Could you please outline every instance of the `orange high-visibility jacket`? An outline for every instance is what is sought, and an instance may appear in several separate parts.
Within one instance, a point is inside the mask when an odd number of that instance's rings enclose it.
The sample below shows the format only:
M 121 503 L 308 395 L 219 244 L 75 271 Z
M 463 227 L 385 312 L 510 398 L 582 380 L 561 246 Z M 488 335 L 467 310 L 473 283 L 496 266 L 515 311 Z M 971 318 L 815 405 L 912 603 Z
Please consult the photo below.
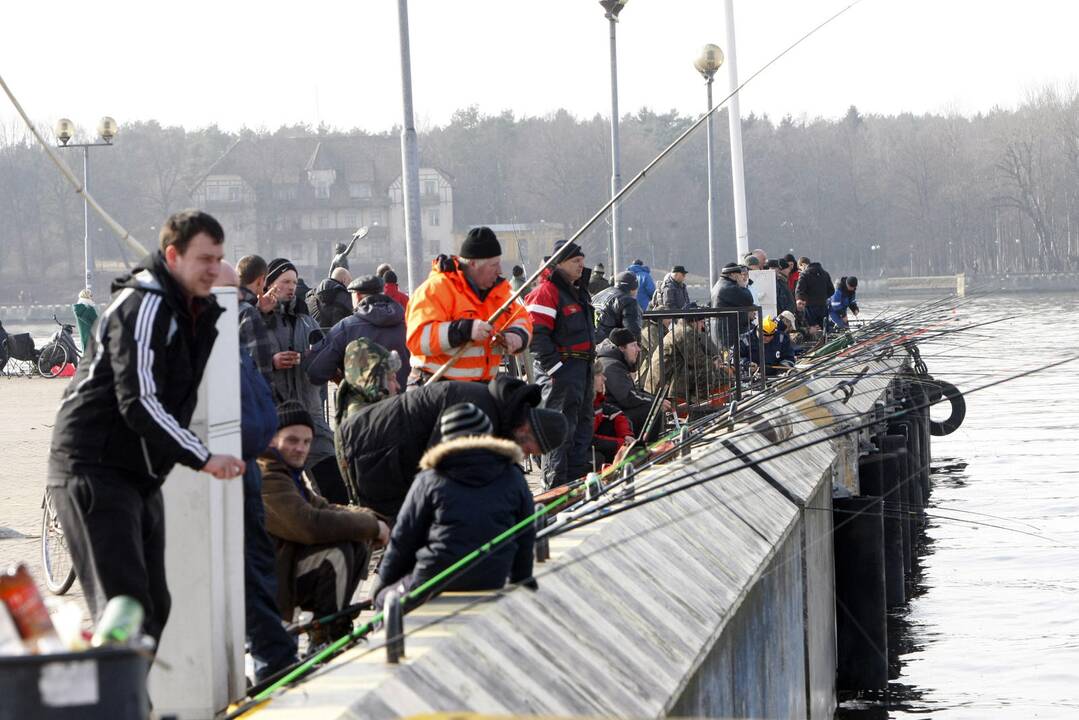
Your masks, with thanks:
M 410 296 L 406 312 L 407 337 L 406 344 L 411 354 L 411 366 L 429 374 L 435 372 L 468 337 L 464 334 L 469 328 L 467 323 L 453 323 L 463 320 L 487 320 L 511 295 L 510 284 L 501 277 L 482 301 L 468 283 L 456 257 L 441 256 L 433 261 L 430 275 Z M 444 375 L 446 380 L 488 381 L 495 376 L 504 348 L 494 348 L 489 339 L 481 344 L 472 344 Z M 494 324 L 498 332 L 514 332 L 523 339 L 522 348 L 527 348 L 532 334 L 532 321 L 519 299 Z

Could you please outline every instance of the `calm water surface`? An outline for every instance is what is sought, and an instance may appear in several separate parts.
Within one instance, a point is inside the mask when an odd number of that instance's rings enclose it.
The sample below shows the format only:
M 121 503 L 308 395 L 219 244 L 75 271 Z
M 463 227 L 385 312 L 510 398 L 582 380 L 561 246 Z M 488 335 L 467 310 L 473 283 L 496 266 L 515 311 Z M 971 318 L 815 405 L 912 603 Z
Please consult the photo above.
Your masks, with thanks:
M 968 395 L 966 421 L 953 435 L 933 439 L 933 488 L 929 511 L 1010 528 L 1006 529 L 930 517 L 913 599 L 895 618 L 896 632 L 891 636 L 892 676 L 889 693 L 847 701 L 836 716 L 845 720 L 887 718 L 1079 718 L 1079 373 L 1079 361 Z M 1079 335 L 1069 326 L 1079 310 L 1079 295 L 1009 295 L 976 300 L 959 311 L 963 319 L 975 322 L 1011 308 L 1023 317 L 973 331 L 978 334 L 922 348 L 930 373 L 966 389 L 1070 355 L 1079 355 Z M 982 512 L 999 518 L 965 514 Z

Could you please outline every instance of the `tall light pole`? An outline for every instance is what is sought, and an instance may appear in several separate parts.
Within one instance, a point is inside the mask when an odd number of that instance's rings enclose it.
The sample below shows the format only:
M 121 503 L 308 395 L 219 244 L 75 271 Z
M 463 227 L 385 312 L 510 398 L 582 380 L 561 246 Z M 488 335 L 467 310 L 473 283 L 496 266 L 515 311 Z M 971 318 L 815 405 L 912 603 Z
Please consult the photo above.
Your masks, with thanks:
M 403 204 L 406 245 L 406 261 L 410 291 L 414 291 L 423 280 L 422 267 L 422 238 L 419 183 L 419 164 L 417 140 L 413 113 L 407 0 L 398 0 L 399 22 L 399 38 L 401 61 L 403 120 L 401 136 Z
M 88 191 L 89 175 L 89 151 L 91 147 L 111 147 L 118 130 L 117 122 L 111 116 L 104 116 L 98 123 L 98 134 L 103 142 L 69 143 L 75 132 L 75 125 L 70 119 L 62 118 L 57 122 L 55 129 L 56 136 L 60 143 L 59 148 L 83 148 L 83 155 L 84 241 L 85 289 L 92 292 L 93 286 L 93 279 L 94 259 L 89 230 L 89 203 L 86 197 Z
M 735 92 L 727 103 L 731 149 L 732 178 L 737 250 L 739 259 L 748 253 L 748 234 L 741 131 L 739 100 L 739 95 Z M 739 85 L 737 71 L 733 0 L 724 0 L 726 25 L 727 63 L 727 73 L 730 92 L 734 91 Z
M 715 228 L 714 159 L 713 119 L 710 114 L 706 121 L 707 202 L 708 254 L 708 262 L 709 294 L 716 282 L 716 247 Z M 721 49 L 713 44 L 707 44 L 703 48 L 699 56 L 694 63 L 694 67 L 705 78 L 707 97 L 707 112 L 711 112 L 713 104 L 712 86 L 715 73 L 723 63 L 724 57 Z
M 618 98 L 616 36 L 617 17 L 629 0 L 599 0 L 609 22 L 611 83 L 611 196 L 614 197 L 621 189 Z M 611 209 L 611 255 L 612 275 L 621 268 L 621 234 L 620 230 L 621 208 L 617 202 Z

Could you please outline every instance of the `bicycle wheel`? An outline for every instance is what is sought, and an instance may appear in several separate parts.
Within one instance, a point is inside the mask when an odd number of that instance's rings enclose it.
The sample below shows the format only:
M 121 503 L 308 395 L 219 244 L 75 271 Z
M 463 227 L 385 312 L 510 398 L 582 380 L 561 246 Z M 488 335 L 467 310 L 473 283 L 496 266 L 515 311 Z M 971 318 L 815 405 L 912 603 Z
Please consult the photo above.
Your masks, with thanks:
M 59 375 L 68 361 L 68 351 L 62 344 L 55 342 L 51 342 L 42 349 L 38 357 L 37 366 L 39 372 L 43 377 L 52 378 Z
M 76 576 L 72 561 L 63 530 L 53 508 L 50 496 L 46 489 L 44 502 L 41 538 L 42 562 L 45 573 L 46 586 L 53 594 L 62 595 L 69 590 Z

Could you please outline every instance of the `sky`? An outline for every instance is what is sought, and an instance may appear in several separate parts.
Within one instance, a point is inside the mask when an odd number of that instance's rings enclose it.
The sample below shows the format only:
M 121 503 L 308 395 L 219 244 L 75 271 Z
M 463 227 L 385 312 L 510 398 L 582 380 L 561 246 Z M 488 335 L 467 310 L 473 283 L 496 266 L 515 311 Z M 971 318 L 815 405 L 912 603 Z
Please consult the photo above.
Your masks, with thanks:
M 55 0 L 47 5 L 8 1 L 1 17 L 0 72 L 34 121 L 50 123 L 63 116 L 90 127 L 106 113 L 123 122 L 151 119 L 192 128 L 215 124 L 226 130 L 272 128 L 297 123 L 385 132 L 402 121 L 397 9 L 395 0 L 307 0 L 302 3 L 188 0 L 184 2 L 113 0 L 99 12 L 92 4 Z M 1031 92 L 1048 84 L 1071 86 L 1079 72 L 1078 4 L 1067 0 L 863 0 L 750 83 L 741 94 L 742 113 L 838 118 L 854 103 L 864 113 L 971 113 L 1018 104 Z M 455 110 L 472 105 L 491 115 L 510 109 L 518 116 L 545 115 L 563 107 L 579 117 L 610 114 L 609 37 L 603 11 L 596 0 L 410 0 L 409 11 L 415 119 L 419 130 L 447 123 Z M 706 42 L 726 48 L 723 0 L 629 0 L 618 22 L 619 100 L 622 114 L 646 107 L 695 115 L 706 109 L 703 81 L 691 64 Z M 850 0 L 735 0 L 738 72 L 742 81 L 803 34 L 846 5 Z M 9 123 L 16 117 L 5 97 L 0 97 L 0 120 Z M 715 87 L 717 98 L 727 93 L 727 77 L 721 68 Z

